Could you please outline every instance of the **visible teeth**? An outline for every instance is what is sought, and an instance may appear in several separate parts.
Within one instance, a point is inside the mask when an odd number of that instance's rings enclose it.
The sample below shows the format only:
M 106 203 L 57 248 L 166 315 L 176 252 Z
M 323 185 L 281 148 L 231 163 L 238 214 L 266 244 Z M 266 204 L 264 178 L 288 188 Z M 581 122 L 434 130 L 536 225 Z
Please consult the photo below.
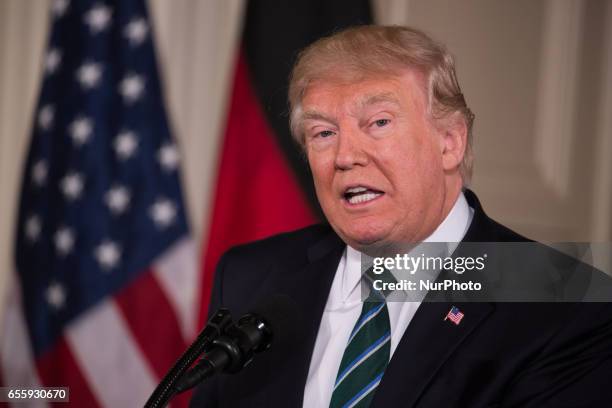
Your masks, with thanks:
M 364 192 L 368 189 L 367 188 L 359 186 L 360 187 L 355 187 L 347 189 L 346 192 L 347 193 L 359 193 Z
M 351 204 L 357 204 L 373 200 L 374 199 L 383 194 L 381 193 L 365 193 L 367 194 L 362 194 L 354 196 L 348 198 L 348 202 Z

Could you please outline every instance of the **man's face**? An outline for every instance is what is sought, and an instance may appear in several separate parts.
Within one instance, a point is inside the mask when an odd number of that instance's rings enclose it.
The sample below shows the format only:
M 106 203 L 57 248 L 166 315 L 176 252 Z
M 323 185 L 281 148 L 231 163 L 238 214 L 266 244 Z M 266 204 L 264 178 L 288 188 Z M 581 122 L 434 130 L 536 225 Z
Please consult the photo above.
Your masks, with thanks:
M 445 176 L 442 163 L 443 137 L 430 120 L 427 111 L 427 100 L 422 76 L 407 70 L 402 76 L 362 80 L 357 82 L 317 82 L 308 87 L 302 101 L 305 146 L 319 202 L 329 222 L 344 241 L 355 248 L 363 250 L 380 245 L 421 241 L 434 231 L 443 218 L 446 197 Z

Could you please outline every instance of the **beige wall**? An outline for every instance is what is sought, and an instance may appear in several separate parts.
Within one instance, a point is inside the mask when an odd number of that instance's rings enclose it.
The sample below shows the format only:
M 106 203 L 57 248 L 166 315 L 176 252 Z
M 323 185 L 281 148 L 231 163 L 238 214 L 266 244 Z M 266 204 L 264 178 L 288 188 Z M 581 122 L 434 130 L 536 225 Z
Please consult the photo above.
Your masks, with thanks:
M 496 0 L 379 0 L 375 2 L 378 21 L 386 23 L 411 24 L 424 29 L 446 44 L 457 57 L 460 80 L 468 102 L 476 114 L 475 136 L 476 166 L 473 187 L 480 195 L 488 212 L 524 234 L 543 240 L 612 240 L 612 114 L 612 2 L 604 0 Z M 222 125 L 230 70 L 234 54 L 243 6 L 241 0 L 150 0 L 168 105 L 174 130 L 182 145 L 184 186 L 190 218 L 198 239 L 204 226 L 220 131 Z M 41 57 L 47 28 L 46 15 L 48 6 L 41 0 L 0 0 L 0 293 L 4 292 L 5 283 L 11 269 L 12 240 L 20 174 L 40 75 Z
M 610 125 L 612 59 L 612 1 L 551 0 L 543 1 L 524 0 L 504 1 L 475 0 L 463 1 L 442 0 L 424 1 L 404 1 L 388 21 L 408 23 L 424 29 L 445 43 L 457 57 L 459 78 L 468 102 L 476 114 L 475 133 L 476 166 L 473 186 L 484 202 L 490 214 L 523 233 L 535 238 L 554 241 L 571 240 L 610 240 L 612 236 L 611 206 L 612 172 L 610 168 L 612 129 Z M 386 6 L 396 2 L 382 1 Z

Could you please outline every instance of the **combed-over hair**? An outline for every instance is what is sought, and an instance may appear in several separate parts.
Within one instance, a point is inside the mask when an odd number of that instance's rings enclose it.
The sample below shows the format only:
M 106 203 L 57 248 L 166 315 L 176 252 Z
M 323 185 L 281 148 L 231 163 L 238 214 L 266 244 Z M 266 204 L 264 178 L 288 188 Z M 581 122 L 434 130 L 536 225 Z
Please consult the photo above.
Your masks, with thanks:
M 422 31 L 410 27 L 365 25 L 349 28 L 314 42 L 300 53 L 292 70 L 289 87 L 290 121 L 292 134 L 300 145 L 304 146 L 304 136 L 302 128 L 302 117 L 301 100 L 310 84 L 317 81 L 340 80 L 357 81 L 364 78 L 397 75 L 408 69 L 413 69 L 425 75 L 428 99 L 428 111 L 434 121 L 443 119 L 456 112 L 461 113 L 467 128 L 467 142 L 466 149 L 460 169 L 464 185 L 468 184 L 471 178 L 473 165 L 472 130 L 474 115 L 468 107 L 457 80 L 454 59 L 444 46 L 432 39 Z

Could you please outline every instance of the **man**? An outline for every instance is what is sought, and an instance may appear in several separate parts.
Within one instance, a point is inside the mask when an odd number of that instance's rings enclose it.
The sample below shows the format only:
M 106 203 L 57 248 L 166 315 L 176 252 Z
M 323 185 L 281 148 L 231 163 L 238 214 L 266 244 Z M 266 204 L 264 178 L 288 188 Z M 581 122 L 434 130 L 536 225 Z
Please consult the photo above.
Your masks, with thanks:
M 292 75 L 289 93 L 292 132 L 304 149 L 313 176 L 317 197 L 330 226 L 315 226 L 232 249 L 219 262 L 211 311 L 222 305 L 240 315 L 262 299 L 281 292 L 293 298 L 299 308 L 301 336 L 286 354 L 263 355 L 237 375 L 220 377 L 197 388 L 191 406 L 349 407 L 371 407 L 608 406 L 612 403 L 612 390 L 606 385 L 612 372 L 612 310 L 608 304 L 562 303 L 558 304 L 409 302 L 364 302 L 361 297 L 361 255 L 386 252 L 423 242 L 518 242 L 527 240 L 486 217 L 474 193 L 466 189 L 472 170 L 472 115 L 458 86 L 453 59 L 445 48 L 417 30 L 403 27 L 366 26 L 348 29 L 316 42 L 300 54 Z

